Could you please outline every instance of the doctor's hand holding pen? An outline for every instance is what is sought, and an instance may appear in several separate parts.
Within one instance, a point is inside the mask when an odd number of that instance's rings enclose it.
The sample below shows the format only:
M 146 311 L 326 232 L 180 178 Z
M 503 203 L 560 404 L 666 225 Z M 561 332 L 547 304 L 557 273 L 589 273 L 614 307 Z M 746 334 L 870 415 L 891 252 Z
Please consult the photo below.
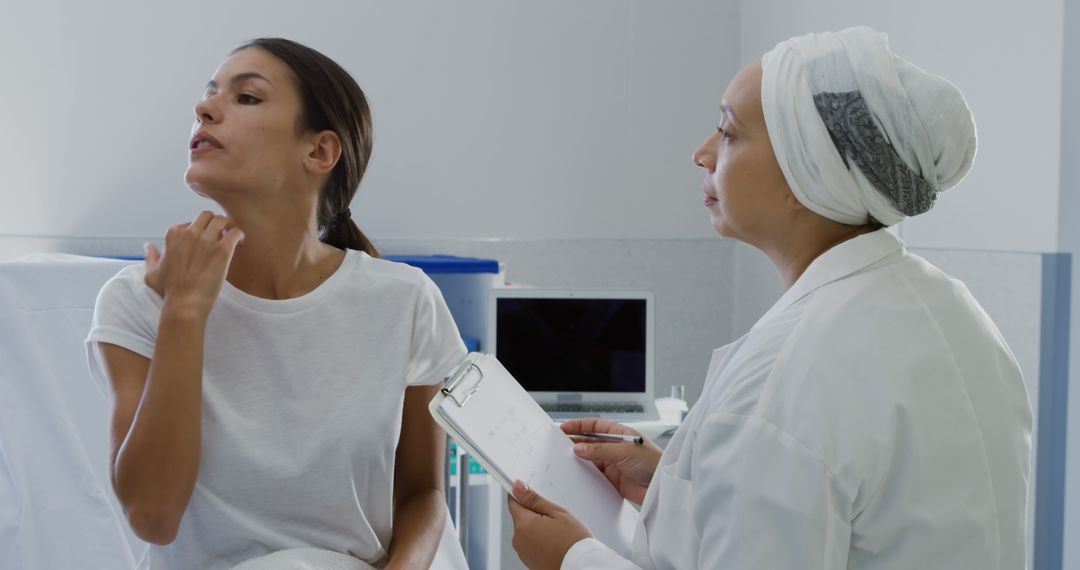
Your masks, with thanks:
M 662 453 L 659 447 L 635 430 L 609 420 L 595 419 L 568 420 L 559 427 L 577 441 L 573 450 L 577 456 L 593 462 L 625 499 L 640 505 L 659 463 Z M 579 541 L 591 536 L 587 528 L 561 506 L 546 499 L 520 481 L 515 481 L 508 507 L 515 527 L 512 545 L 522 561 L 532 570 L 559 569 L 570 548 Z
M 575 440 L 574 452 L 579 457 L 593 462 L 625 499 L 639 505 L 643 502 L 645 494 L 659 463 L 662 451 L 656 444 L 646 438 L 639 432 L 621 424 L 602 419 L 588 418 L 569 420 L 561 424 L 561 429 Z M 640 444 L 626 443 L 591 437 L 582 434 L 606 434 L 639 438 Z

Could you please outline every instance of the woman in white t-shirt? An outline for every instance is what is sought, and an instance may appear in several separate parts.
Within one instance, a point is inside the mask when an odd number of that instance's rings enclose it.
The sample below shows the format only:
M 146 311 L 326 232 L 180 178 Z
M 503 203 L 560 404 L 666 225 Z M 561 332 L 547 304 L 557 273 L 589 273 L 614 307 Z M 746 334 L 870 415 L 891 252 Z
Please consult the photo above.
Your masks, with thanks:
M 291 549 L 319 549 L 385 568 L 465 567 L 460 549 L 448 533 L 443 485 L 444 437 L 425 408 L 446 373 L 466 352 L 438 288 L 417 269 L 383 260 L 350 218 L 349 205 L 365 171 L 372 146 L 372 122 L 364 94 L 350 75 L 322 53 L 284 39 L 257 39 L 242 46 L 221 64 L 196 107 L 186 181 L 191 190 L 217 203 L 226 215 L 203 214 L 166 232 L 164 254 L 148 245 L 146 264 L 126 267 L 101 290 L 87 343 L 91 370 L 113 397 L 111 474 L 114 489 L 135 534 L 151 543 L 143 568 L 228 568 L 243 561 Z

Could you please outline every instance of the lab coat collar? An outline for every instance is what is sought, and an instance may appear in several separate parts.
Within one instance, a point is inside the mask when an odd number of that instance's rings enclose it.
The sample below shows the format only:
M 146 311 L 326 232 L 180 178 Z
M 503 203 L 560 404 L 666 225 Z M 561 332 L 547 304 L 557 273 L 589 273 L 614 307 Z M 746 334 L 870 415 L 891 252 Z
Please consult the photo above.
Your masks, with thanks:
M 754 330 L 796 302 L 823 286 L 850 276 L 893 254 L 902 255 L 906 253 L 905 244 L 887 229 L 883 229 L 848 240 L 828 250 L 813 261 L 796 282 L 750 330 Z

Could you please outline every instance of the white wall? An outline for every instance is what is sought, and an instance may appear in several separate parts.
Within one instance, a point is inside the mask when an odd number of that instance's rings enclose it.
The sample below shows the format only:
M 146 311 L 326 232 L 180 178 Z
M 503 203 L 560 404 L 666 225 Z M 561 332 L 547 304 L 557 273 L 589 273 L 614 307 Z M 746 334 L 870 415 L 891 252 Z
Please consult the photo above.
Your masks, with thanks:
M 901 234 L 910 245 L 922 247 L 1044 252 L 1058 250 L 1058 211 L 1060 160 L 1061 80 L 1064 0 L 1035 0 L 1019 2 L 968 0 L 911 0 L 902 2 L 878 0 L 741 0 L 740 55 L 745 64 L 788 37 L 814 31 L 829 31 L 863 23 L 888 34 L 894 52 L 932 73 L 946 77 L 961 89 L 973 110 L 978 128 L 979 147 L 973 170 L 962 184 L 943 195 L 931 213 L 902 223 Z
M 677 8 L 647 0 L 533 1 L 482 0 L 389 2 L 344 0 L 311 3 L 260 1 L 157 3 L 104 0 L 100 2 L 6 2 L 0 21 L 0 52 L 4 61 L 0 99 L 7 136 L 0 138 L 0 235 L 155 236 L 210 204 L 192 195 L 182 182 L 194 105 L 219 62 L 245 38 L 279 34 L 321 49 L 352 72 L 371 99 L 377 129 L 373 162 L 352 210 L 363 228 L 374 237 L 506 237 L 521 238 L 704 237 L 712 235 L 700 199 L 700 175 L 690 163 L 690 154 L 717 122 L 720 96 L 737 63 L 737 1 L 685 0 Z
M 1072 1 L 1065 9 L 1065 25 L 1063 73 L 1063 100 L 1072 104 L 1062 104 L 1062 131 L 1061 200 L 1059 226 L 1060 250 L 1073 254 L 1070 350 L 1068 431 L 1066 441 L 1069 451 L 1066 464 L 1066 505 L 1064 527 L 1065 547 L 1063 568 L 1080 568 L 1080 498 L 1080 224 L 1077 219 L 1080 215 L 1080 112 L 1075 103 L 1080 97 L 1080 5 Z

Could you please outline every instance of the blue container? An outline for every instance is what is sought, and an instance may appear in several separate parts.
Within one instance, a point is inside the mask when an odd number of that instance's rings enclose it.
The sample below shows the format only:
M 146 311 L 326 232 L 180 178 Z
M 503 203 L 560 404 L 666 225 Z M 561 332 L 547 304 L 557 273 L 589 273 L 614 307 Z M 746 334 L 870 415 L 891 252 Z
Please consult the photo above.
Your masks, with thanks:
M 487 296 L 490 288 L 505 285 L 504 274 L 497 260 L 440 255 L 387 255 L 384 259 L 408 264 L 420 268 L 433 280 L 440 289 L 469 351 L 482 350 L 485 344 L 487 320 Z

